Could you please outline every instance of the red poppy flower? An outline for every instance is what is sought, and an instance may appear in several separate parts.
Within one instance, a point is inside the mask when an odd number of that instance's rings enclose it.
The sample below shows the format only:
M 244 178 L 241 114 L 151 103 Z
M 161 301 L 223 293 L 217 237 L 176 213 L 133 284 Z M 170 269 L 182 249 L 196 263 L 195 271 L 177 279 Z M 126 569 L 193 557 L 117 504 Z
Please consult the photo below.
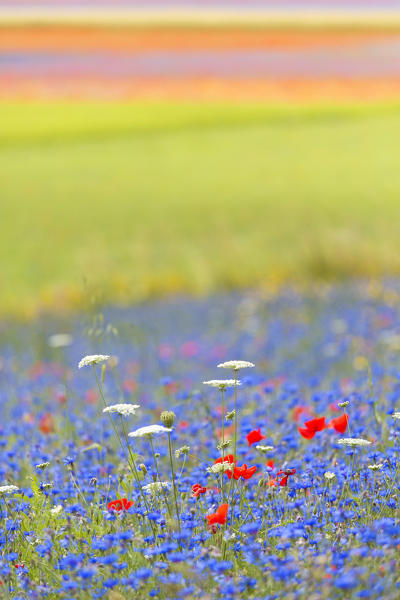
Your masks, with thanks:
M 246 480 L 251 478 L 257 470 L 257 466 L 253 466 L 249 468 L 248 469 L 247 464 L 245 464 L 240 467 L 234 467 L 233 472 L 233 477 L 236 481 L 237 480 L 241 477 Z M 229 479 L 233 478 L 232 477 L 232 471 L 228 470 L 226 473 Z
M 302 414 L 309 415 L 311 415 L 311 411 L 309 407 L 307 406 L 299 406 L 301 405 L 294 407 L 293 416 L 294 420 L 297 422 L 300 418 Z
M 274 461 L 271 459 L 266 462 L 266 466 L 270 468 L 270 469 L 274 469 Z
M 329 424 L 329 427 L 333 427 L 337 432 L 342 434 L 346 431 L 348 423 L 348 416 L 347 414 L 343 414 L 342 416 L 332 419 Z
M 207 515 L 206 518 L 208 521 L 209 525 L 219 524 L 222 525 L 226 523 L 228 510 L 229 508 L 229 504 L 223 504 L 217 509 L 216 513 L 210 514 L 212 515 Z
M 49 413 L 44 413 L 40 419 L 39 426 L 40 431 L 45 434 L 54 433 L 55 429 L 55 424 L 53 416 Z
M 196 498 L 201 494 L 205 494 L 207 490 L 207 488 L 205 487 L 203 487 L 199 484 L 194 484 L 192 487 L 192 492 L 191 496 L 195 498 Z
M 249 447 L 253 444 L 258 442 L 262 440 L 262 439 L 266 439 L 266 436 L 262 435 L 261 432 L 261 428 L 257 429 L 259 430 L 254 430 L 249 433 L 246 437 L 248 444 Z
M 278 472 L 276 476 L 276 480 L 280 475 L 284 475 L 284 476 L 279 482 L 279 486 L 286 487 L 288 482 L 288 477 L 295 474 L 296 473 L 296 469 L 290 469 L 286 470 L 282 470 Z
M 321 431 L 326 428 L 325 417 L 320 417 L 309 420 L 304 423 L 305 427 L 303 428 L 298 428 L 299 433 L 306 439 L 312 439 L 317 431 Z
M 109 511 L 114 510 L 119 511 L 124 510 L 122 509 L 127 510 L 133 505 L 133 501 L 129 501 L 125 498 L 121 499 L 118 499 L 108 503 L 107 508 Z

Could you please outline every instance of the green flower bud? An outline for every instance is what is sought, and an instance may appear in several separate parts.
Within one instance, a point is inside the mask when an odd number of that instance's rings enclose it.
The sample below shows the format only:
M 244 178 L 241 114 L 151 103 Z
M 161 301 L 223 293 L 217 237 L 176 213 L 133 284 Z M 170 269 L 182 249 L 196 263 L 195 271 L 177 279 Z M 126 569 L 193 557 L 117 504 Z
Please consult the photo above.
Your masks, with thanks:
M 171 428 L 174 422 L 175 416 L 176 416 L 174 412 L 172 411 L 163 411 L 161 414 L 160 418 L 162 423 L 165 427 Z

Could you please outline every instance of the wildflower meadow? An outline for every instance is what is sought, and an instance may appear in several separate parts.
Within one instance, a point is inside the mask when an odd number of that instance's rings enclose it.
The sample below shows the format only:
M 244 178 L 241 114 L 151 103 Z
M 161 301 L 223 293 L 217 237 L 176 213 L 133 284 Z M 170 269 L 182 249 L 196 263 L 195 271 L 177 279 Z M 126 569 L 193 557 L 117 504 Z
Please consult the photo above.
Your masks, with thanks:
M 365 598 L 395 600 L 400 597 L 399 559 L 400 379 L 399 284 L 352 283 L 307 289 L 236 293 L 196 300 L 185 298 L 150 302 L 131 308 L 114 308 L 80 317 L 47 317 L 26 325 L 9 323 L 2 326 L 0 362 L 2 420 L 0 426 L 0 546 L 0 597 L 16 599 L 207 599 L 292 600 Z

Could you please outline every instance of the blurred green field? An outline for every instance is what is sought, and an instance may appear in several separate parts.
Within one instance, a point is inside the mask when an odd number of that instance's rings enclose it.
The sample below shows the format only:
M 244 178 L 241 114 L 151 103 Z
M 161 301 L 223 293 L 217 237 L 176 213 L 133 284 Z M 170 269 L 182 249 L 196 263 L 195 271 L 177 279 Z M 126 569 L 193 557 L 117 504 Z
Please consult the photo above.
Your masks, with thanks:
M 85 294 L 85 284 L 100 289 L 104 300 L 142 299 L 166 292 L 187 291 L 197 293 L 290 280 L 395 274 L 400 272 L 400 106 L 286 106 L 161 103 L 107 104 L 2 104 L 0 111 L 0 199 L 1 313 L 31 313 L 39 307 L 77 307 Z

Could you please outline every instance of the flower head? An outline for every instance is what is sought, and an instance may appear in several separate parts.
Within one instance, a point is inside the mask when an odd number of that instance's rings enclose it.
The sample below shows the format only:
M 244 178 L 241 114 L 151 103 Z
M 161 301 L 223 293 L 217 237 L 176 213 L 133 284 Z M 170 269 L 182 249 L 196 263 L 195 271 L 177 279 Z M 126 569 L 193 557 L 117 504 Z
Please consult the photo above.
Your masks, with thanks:
M 110 359 L 112 357 L 109 355 L 88 355 L 81 359 L 81 360 L 78 365 L 79 370 L 80 369 L 85 366 L 89 366 L 101 363 Z
M 348 423 L 348 416 L 347 414 L 343 414 L 343 415 L 337 418 L 332 419 L 329 424 L 328 426 L 334 428 L 337 432 L 342 434 L 346 431 Z
M 155 424 L 153 425 L 145 426 L 138 429 L 134 431 L 129 433 L 129 437 L 143 437 L 155 435 L 172 432 L 172 429 L 161 425 Z
M 222 525 L 226 523 L 229 506 L 228 504 L 222 504 L 217 510 L 216 512 L 210 515 L 207 515 L 206 518 L 208 521 L 209 525 L 219 524 Z
M 50 509 L 50 513 L 54 516 L 56 516 L 61 513 L 63 509 L 62 505 L 58 505 Z
M 117 413 L 122 416 L 126 417 L 135 415 L 138 408 L 140 408 L 140 405 L 131 404 L 127 403 L 119 403 L 121 404 L 110 405 L 103 409 L 103 413 Z
M 326 428 L 325 417 L 319 417 L 321 418 L 316 418 L 309 420 L 304 423 L 305 427 L 303 428 L 298 428 L 299 433 L 306 439 L 312 439 L 315 435 L 315 433 L 321 431 Z
M 107 508 L 109 511 L 116 510 L 114 511 L 128 510 L 132 505 L 133 507 L 133 501 L 129 501 L 125 498 L 121 498 L 123 499 L 117 499 L 108 503 Z
M 248 444 L 249 447 L 253 444 L 258 442 L 262 440 L 262 439 L 266 439 L 266 436 L 262 435 L 261 432 L 261 428 L 258 428 L 258 430 L 252 430 L 246 437 Z
M 243 368 L 251 368 L 256 366 L 252 363 L 247 361 L 239 360 L 235 360 L 231 361 L 228 361 L 218 364 L 218 368 L 223 368 L 232 369 L 235 371 L 237 371 Z
M 241 381 L 235 381 L 234 379 L 230 379 L 228 380 L 214 380 L 204 381 L 203 384 L 206 385 L 217 388 L 223 391 L 228 387 L 234 387 L 236 383 L 236 385 L 241 385 Z
M 374 464 L 368 465 L 368 469 L 370 469 L 372 471 L 377 471 L 382 469 L 384 465 L 383 463 L 376 463 Z
M 399 420 L 400 420 L 400 412 L 395 412 L 391 415 L 394 419 Z
M 237 480 L 241 477 L 246 480 L 251 478 L 257 470 L 257 466 L 247 467 L 247 464 L 244 464 L 240 467 L 234 467 L 233 472 L 232 471 L 232 470 L 227 471 L 227 475 L 230 480 L 232 477 L 236 480 Z
M 19 487 L 18 487 L 14 485 L 3 485 L 5 486 L 0 486 L 0 495 L 10 494 L 19 490 Z
M 335 478 L 336 477 L 335 473 L 328 471 L 324 473 L 324 478 L 329 481 Z
M 192 487 L 192 492 L 191 496 L 195 498 L 196 498 L 201 494 L 205 494 L 207 490 L 207 488 L 202 486 L 199 484 L 194 484 Z
M 155 493 L 160 492 L 164 489 L 169 487 L 169 482 L 162 482 L 156 481 L 158 482 L 153 482 L 143 486 L 143 489 L 146 493 L 151 494 L 157 494 Z
M 336 441 L 336 443 L 340 445 L 344 445 L 353 447 L 358 446 L 367 446 L 371 444 L 373 442 L 360 438 L 341 438 Z

